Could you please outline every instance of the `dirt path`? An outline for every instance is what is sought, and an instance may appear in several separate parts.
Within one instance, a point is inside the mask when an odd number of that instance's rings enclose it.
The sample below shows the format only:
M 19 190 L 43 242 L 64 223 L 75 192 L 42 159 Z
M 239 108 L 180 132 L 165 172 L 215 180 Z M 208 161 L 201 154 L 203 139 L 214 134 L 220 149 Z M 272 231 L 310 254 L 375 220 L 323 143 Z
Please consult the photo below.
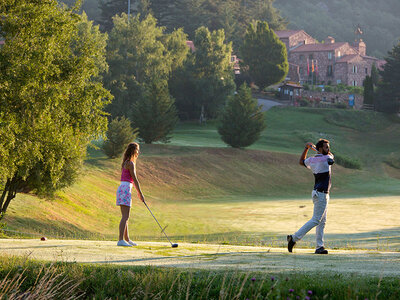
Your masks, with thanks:
M 307 272 L 320 271 L 340 273 L 357 273 L 366 275 L 385 276 L 400 276 L 400 252 L 387 252 L 352 250 L 331 250 L 329 255 L 314 255 L 312 249 L 295 249 L 295 253 L 289 254 L 286 249 L 276 248 L 241 246 L 194 244 L 180 243 L 178 248 L 171 248 L 168 243 L 152 242 L 140 242 L 138 247 L 127 248 L 116 246 L 116 242 L 104 241 L 70 240 L 51 240 L 45 241 L 25 239 L 0 239 L 0 253 L 8 255 L 28 256 L 35 259 L 51 261 L 63 261 L 85 263 L 155 266 L 175 267 L 179 268 L 224 269 L 251 271 L 261 271 L 277 273 L 288 271 L 303 271 Z

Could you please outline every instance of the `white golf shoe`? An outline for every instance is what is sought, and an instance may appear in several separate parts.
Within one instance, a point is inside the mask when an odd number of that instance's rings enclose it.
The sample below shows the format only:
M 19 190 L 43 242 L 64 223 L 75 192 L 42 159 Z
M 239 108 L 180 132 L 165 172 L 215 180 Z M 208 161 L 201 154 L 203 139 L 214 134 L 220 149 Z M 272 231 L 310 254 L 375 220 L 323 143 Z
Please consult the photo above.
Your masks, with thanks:
M 117 246 L 119 246 L 132 247 L 132 245 L 124 240 L 119 240 L 117 244 Z

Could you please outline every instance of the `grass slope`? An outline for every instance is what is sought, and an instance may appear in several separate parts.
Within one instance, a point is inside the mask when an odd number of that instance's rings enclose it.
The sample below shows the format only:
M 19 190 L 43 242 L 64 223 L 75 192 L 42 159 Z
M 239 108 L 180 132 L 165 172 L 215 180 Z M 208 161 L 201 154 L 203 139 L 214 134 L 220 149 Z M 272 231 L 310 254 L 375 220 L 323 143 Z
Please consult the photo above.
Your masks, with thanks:
M 312 215 L 309 195 L 313 180 L 312 173 L 298 165 L 298 158 L 306 141 L 326 137 L 332 141 L 333 152 L 359 159 L 363 167 L 361 170 L 351 170 L 338 165 L 334 165 L 334 183 L 327 232 L 331 247 L 357 247 L 399 249 L 400 231 L 396 213 L 400 208 L 397 198 L 400 193 L 399 170 L 384 163 L 388 156 L 398 153 L 399 126 L 379 114 L 334 110 L 275 108 L 266 115 L 268 127 L 258 142 L 246 150 L 228 148 L 219 141 L 214 122 L 202 127 L 192 123 L 180 124 L 170 145 L 142 145 L 138 168 L 139 179 L 150 206 L 161 223 L 168 226 L 167 231 L 174 239 L 195 242 L 243 243 L 275 245 L 284 245 L 283 235 L 293 231 Z M 99 150 L 91 150 L 79 181 L 50 201 L 19 193 L 12 203 L 5 219 L 9 229 L 29 233 L 64 238 L 115 239 L 120 216 L 119 210 L 115 205 L 115 192 L 119 183 L 120 161 L 107 159 Z M 162 237 L 156 224 L 142 204 L 135 200 L 130 223 L 131 234 L 135 239 L 156 240 Z M 302 246 L 312 245 L 313 236 L 308 235 Z

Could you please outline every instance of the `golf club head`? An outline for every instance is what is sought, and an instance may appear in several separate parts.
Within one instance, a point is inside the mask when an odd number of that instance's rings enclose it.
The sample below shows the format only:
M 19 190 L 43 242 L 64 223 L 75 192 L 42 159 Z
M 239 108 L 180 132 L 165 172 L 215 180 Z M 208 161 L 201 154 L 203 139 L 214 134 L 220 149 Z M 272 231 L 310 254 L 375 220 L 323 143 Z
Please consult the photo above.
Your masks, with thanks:
M 177 248 L 178 246 L 178 244 L 176 243 L 172 244 L 171 245 L 172 248 Z

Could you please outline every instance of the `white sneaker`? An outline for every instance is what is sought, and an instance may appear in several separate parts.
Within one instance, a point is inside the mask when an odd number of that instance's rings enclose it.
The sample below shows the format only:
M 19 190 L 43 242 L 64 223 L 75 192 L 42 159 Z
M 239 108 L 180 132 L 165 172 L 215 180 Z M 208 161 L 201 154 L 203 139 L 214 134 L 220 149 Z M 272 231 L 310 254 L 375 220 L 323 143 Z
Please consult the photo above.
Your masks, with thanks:
M 119 240 L 117 244 L 117 246 L 119 246 L 132 247 L 132 245 L 124 240 Z
M 134 242 L 130 240 L 129 239 L 128 243 L 133 246 L 137 246 L 137 243 Z

